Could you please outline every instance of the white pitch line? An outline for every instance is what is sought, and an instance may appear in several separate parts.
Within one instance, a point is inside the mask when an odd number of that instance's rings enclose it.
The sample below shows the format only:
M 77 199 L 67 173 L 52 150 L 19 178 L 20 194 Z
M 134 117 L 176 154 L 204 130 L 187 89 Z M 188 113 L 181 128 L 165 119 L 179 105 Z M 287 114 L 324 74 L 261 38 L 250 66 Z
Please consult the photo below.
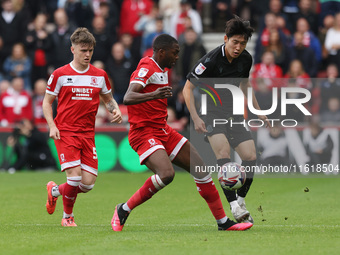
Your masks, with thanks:
M 339 228 L 340 226 L 340 225 L 305 225 L 301 224 L 293 225 L 259 225 L 255 224 L 254 227 L 258 228 L 265 227 L 263 228 L 272 227 L 278 227 L 283 228 L 287 227 L 288 228 L 304 228 L 308 227 L 309 228 Z M 214 224 L 162 224 L 161 227 L 191 227 L 210 226 L 217 226 Z M 56 226 L 59 224 L 17 224 L 13 223 L 15 224 L 3 224 L 3 226 Z M 78 226 L 84 226 L 95 227 L 93 226 L 100 227 L 106 227 L 110 226 L 109 222 L 108 224 L 82 224 Z M 126 224 L 126 226 L 147 226 L 147 224 Z

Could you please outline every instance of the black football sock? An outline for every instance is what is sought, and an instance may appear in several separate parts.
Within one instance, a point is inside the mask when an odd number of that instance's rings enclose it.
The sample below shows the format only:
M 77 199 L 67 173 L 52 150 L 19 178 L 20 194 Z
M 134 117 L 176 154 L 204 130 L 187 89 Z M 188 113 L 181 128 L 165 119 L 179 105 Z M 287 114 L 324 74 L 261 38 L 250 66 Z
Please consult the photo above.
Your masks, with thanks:
M 253 181 L 253 179 L 255 171 L 256 164 L 256 160 L 252 160 L 254 161 L 242 161 L 242 166 L 245 167 L 246 171 L 246 180 L 244 184 L 237 192 L 238 196 L 245 198 L 247 194 Z
M 227 190 L 222 187 L 222 189 L 224 193 L 226 198 L 229 203 L 238 199 L 236 197 L 236 193 L 235 191 Z M 218 166 L 222 167 L 225 164 L 231 162 L 230 158 L 221 158 L 223 159 L 218 159 L 217 162 Z

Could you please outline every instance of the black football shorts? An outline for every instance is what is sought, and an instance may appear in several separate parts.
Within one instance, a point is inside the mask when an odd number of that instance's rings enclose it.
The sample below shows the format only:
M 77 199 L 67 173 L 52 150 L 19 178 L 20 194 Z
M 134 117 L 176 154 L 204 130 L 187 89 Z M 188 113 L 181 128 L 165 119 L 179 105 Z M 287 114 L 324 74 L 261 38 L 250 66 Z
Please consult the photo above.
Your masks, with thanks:
M 215 113 L 208 112 L 208 114 L 202 118 L 205 122 L 206 127 L 207 131 L 206 136 L 210 137 L 216 134 L 225 134 L 226 138 L 227 138 L 230 145 L 233 149 L 243 142 L 249 140 L 253 139 L 246 122 L 243 116 L 239 115 L 222 114 L 218 113 L 214 114 Z

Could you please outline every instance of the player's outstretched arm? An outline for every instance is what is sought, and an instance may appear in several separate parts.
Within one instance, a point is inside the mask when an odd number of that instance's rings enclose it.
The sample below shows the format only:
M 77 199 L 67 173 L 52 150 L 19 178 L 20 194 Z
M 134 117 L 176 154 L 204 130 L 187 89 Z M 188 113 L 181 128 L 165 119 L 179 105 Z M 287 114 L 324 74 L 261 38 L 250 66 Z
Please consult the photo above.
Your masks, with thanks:
M 204 121 L 200 118 L 196 110 L 195 103 L 195 99 L 193 94 L 193 90 L 195 87 L 188 79 L 183 89 L 183 94 L 187 108 L 188 108 L 191 115 L 191 117 L 194 122 L 195 130 L 199 133 L 205 133 L 207 132 Z
M 249 80 L 245 81 L 240 83 L 240 87 L 242 91 L 246 98 L 247 98 L 247 93 L 248 87 L 251 87 Z M 268 116 L 262 115 L 258 115 L 258 118 L 262 120 L 265 124 L 266 127 L 270 128 L 272 127 L 270 122 L 267 117 Z M 258 110 L 262 110 L 261 109 L 256 98 L 255 93 L 252 93 L 252 99 L 254 108 Z
M 56 97 L 56 96 L 46 93 L 45 94 L 43 102 L 43 112 L 48 125 L 50 130 L 49 137 L 50 137 L 55 140 L 60 139 L 60 134 L 58 129 L 55 124 L 53 119 L 53 115 L 52 104 Z
M 106 108 L 112 115 L 112 120 L 109 122 L 114 123 L 121 123 L 122 121 L 122 116 L 121 112 L 117 103 L 110 92 L 106 94 L 100 94 L 101 98 L 103 101 Z
M 123 102 L 125 105 L 132 105 L 137 104 L 156 99 L 161 99 L 168 98 L 172 96 L 172 87 L 168 86 L 160 87 L 154 91 L 149 93 L 140 93 L 140 91 L 144 88 L 141 84 L 135 83 L 131 83 L 129 86 L 127 91 L 124 97 Z

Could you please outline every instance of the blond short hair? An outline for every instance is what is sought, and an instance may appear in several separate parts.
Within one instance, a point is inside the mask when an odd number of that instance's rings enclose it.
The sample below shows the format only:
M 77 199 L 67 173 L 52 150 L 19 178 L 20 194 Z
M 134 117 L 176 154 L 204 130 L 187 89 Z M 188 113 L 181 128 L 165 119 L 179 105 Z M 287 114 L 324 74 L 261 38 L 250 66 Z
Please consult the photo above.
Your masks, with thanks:
M 71 36 L 70 38 L 72 45 L 84 44 L 89 45 L 94 47 L 96 45 L 96 41 L 93 35 L 89 31 L 88 29 L 84 27 L 79 27 L 81 28 L 77 28 Z

